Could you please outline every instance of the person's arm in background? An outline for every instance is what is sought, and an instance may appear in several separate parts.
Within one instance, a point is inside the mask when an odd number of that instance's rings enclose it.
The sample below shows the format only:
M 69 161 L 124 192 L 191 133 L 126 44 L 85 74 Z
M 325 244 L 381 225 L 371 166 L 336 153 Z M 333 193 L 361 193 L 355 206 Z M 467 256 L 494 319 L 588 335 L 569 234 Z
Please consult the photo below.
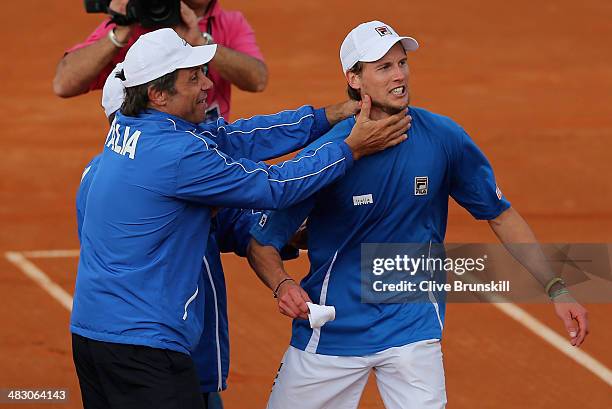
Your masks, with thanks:
M 544 287 L 555 278 L 554 274 L 533 232 L 527 223 L 514 208 L 510 207 L 496 218 L 488 221 L 490 227 L 514 258 L 522 264 Z M 556 314 L 562 320 L 569 335 L 571 344 L 575 346 L 581 346 L 589 332 L 588 327 L 587 310 L 573 299 L 568 292 L 554 297 L 553 301 Z M 554 285 L 547 295 L 557 289 Z M 561 288 L 561 284 L 556 284 Z
M 107 33 L 113 29 L 118 42 L 127 44 L 132 34 L 133 26 L 116 26 L 112 24 L 106 27 L 106 20 L 92 33 L 81 48 L 75 49 L 65 54 L 58 64 L 53 82 L 53 89 L 56 95 L 66 98 L 86 93 L 92 88 L 92 84 L 103 83 L 100 79 L 100 75 L 111 69 L 110 65 L 114 58 L 122 49 L 111 42 Z M 127 0 L 113 0 L 110 5 L 112 9 L 124 13 Z
M 261 58 L 255 40 L 254 32 L 242 14 L 237 14 L 233 16 L 240 19 L 231 23 L 232 31 L 228 46 L 218 44 L 215 58 L 210 62 L 210 67 L 219 73 L 222 77 L 242 90 L 252 92 L 260 92 L 264 90 L 267 84 L 268 78 L 267 66 Z M 176 29 L 177 33 L 187 41 L 194 46 L 207 44 L 199 28 L 197 14 L 182 2 L 181 7 L 181 16 L 184 24 Z
M 215 57 L 211 62 L 210 66 L 219 73 L 222 77 L 242 90 L 250 92 L 262 92 L 266 87 L 268 80 L 268 70 L 266 64 L 261 60 L 238 51 L 219 45 L 218 44 Z
M 131 39 L 135 25 L 129 26 L 116 26 L 105 21 L 91 34 L 82 47 L 69 51 L 59 62 L 53 82 L 53 89 L 58 96 L 67 98 L 85 93 L 96 87 L 101 87 L 110 70 L 112 61 L 124 48 L 116 45 L 108 38 L 109 31 L 114 30 L 115 37 L 118 42 L 127 46 Z M 221 76 L 240 88 L 252 92 L 262 91 L 266 87 L 268 75 L 265 63 L 259 59 L 240 51 L 240 46 L 246 50 L 253 47 L 255 39 L 251 28 L 245 20 L 242 25 L 235 25 L 240 31 L 235 34 L 241 41 L 236 43 L 236 50 L 218 45 L 215 58 L 211 65 Z M 193 10 L 181 1 L 181 15 L 182 23 L 173 29 L 193 46 L 206 44 L 198 25 L 198 18 Z M 108 7 L 121 14 L 125 14 L 128 0 L 112 0 Z

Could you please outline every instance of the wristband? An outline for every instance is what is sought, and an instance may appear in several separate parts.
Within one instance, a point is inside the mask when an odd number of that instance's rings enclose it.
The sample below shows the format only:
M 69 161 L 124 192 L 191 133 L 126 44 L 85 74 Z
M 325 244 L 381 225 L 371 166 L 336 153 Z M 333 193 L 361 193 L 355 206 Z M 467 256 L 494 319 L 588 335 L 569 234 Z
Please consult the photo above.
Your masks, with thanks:
M 125 47 L 127 44 L 127 42 L 123 43 L 119 41 L 115 33 L 115 27 L 108 32 L 108 37 L 109 39 L 116 47 L 121 48 Z
M 280 287 L 284 282 L 289 281 L 294 281 L 292 278 L 288 277 L 284 279 L 276 286 L 276 288 L 273 292 L 274 298 L 278 298 L 278 291 Z
M 550 295 L 549 293 L 554 284 L 559 283 L 564 286 L 565 286 L 565 283 L 563 279 L 559 277 L 555 277 L 548 282 L 545 287 L 545 292 L 549 297 Z
M 570 294 L 570 293 L 566 288 L 562 288 L 560 289 L 555 291 L 549 296 L 551 300 L 553 300 L 559 296 L 565 294 Z

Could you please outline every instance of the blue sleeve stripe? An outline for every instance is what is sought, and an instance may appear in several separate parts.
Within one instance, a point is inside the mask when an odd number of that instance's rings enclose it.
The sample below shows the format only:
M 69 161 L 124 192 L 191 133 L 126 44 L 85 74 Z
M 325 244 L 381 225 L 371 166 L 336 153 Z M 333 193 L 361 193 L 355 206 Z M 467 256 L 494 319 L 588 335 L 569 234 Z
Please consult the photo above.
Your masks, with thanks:
M 299 124 L 305 119 L 309 117 L 313 117 L 314 119 L 314 114 L 307 114 L 299 119 L 295 122 L 291 123 L 279 124 L 272 125 L 268 127 L 258 127 L 248 131 L 240 130 L 236 130 L 228 132 L 227 131 L 225 126 L 218 127 L 218 130 L 224 130 L 228 136 L 235 133 L 246 134 L 250 134 L 262 130 L 269 130 L 274 128 L 283 127 L 294 126 Z M 207 134 L 213 137 L 216 137 L 216 135 L 209 131 L 204 131 L 199 134 Z
M 311 157 L 316 155 L 319 150 L 323 147 L 333 142 L 331 142 L 331 141 L 324 144 L 319 147 L 310 155 L 305 155 L 298 158 L 284 161 L 279 164 L 272 165 L 269 167 L 276 167 L 281 168 L 287 163 L 291 162 L 296 163 L 302 160 L 302 159 Z
M 210 150 L 209 146 L 205 139 L 203 138 L 191 131 L 184 131 L 190 134 L 203 142 L 204 142 L 205 145 L 207 150 Z
M 302 176 L 288 179 L 284 180 L 269 179 L 269 181 L 272 181 L 282 183 L 298 180 L 313 176 L 318 174 L 341 162 L 347 160 L 344 157 L 326 166 L 320 170 L 316 172 L 311 173 L 307 175 Z
M 260 118 L 276 116 L 277 115 L 287 113 L 292 113 L 297 112 L 302 109 L 307 108 L 310 106 L 308 105 L 304 105 L 296 109 L 290 110 L 283 110 L 276 113 L 270 114 L 258 115 L 254 115 L 248 118 L 243 118 L 235 120 L 237 121 L 232 122 L 232 124 L 236 124 L 240 121 L 247 121 L 252 119 L 256 117 Z
M 215 152 L 222 158 L 227 166 L 237 165 L 243 169 L 245 173 L 249 174 L 254 172 L 261 171 L 265 173 L 269 176 L 269 174 L 267 170 L 262 168 L 256 168 L 250 171 L 246 169 L 244 165 L 242 163 L 234 161 L 235 162 L 228 162 L 228 157 L 227 157 L 222 153 L 215 148 L 216 149 L 211 149 Z

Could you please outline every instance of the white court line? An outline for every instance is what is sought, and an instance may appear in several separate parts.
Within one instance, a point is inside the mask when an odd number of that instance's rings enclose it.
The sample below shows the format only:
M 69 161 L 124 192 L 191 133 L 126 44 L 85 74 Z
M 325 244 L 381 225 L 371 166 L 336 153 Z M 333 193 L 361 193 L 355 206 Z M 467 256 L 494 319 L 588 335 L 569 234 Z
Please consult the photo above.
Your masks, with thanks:
M 67 293 L 64 289 L 54 282 L 40 269 L 25 257 L 22 253 L 9 251 L 5 253 L 5 257 L 12 263 L 21 269 L 24 273 L 41 287 L 69 311 L 72 311 L 72 304 L 73 300 L 71 295 Z
M 526 311 L 499 294 L 479 292 L 481 295 L 496 308 L 528 329 L 565 355 L 601 379 L 610 386 L 612 386 L 612 371 L 603 364 L 587 353 L 571 344 L 568 340 L 537 319 Z M 478 283 L 479 281 L 466 276 L 461 280 L 471 283 Z
M 81 251 L 77 249 L 75 250 L 47 250 L 31 251 L 27 251 L 21 252 L 25 257 L 30 258 L 69 258 L 78 257 Z
M 562 353 L 582 366 L 604 381 L 607 385 L 612 386 L 612 371 L 603 364 L 584 351 L 576 347 L 571 345 L 569 341 L 524 310 L 515 304 L 507 302 L 503 303 L 492 303 L 497 308 L 544 340 Z
M 604 381 L 607 385 L 612 386 L 612 371 L 592 356 L 580 349 L 572 346 L 566 339 L 514 303 L 506 302 L 498 296 L 493 296 L 492 305 L 531 331 L 559 351 Z M 24 273 L 38 284 L 70 312 L 72 308 L 72 296 L 55 283 L 41 270 L 26 258 L 26 256 L 36 258 L 48 257 L 52 258 L 61 257 L 78 257 L 79 250 L 43 250 L 45 251 L 13 252 L 6 252 L 4 257 L 21 269 Z

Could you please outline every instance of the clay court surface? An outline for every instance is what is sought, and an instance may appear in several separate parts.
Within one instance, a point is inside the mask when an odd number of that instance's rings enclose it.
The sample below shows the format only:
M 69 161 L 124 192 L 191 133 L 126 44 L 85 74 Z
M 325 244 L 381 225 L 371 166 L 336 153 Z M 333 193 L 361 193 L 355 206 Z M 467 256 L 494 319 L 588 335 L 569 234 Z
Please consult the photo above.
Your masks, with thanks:
M 612 242 L 612 188 L 610 183 L 612 139 L 612 3 L 604 0 L 576 2 L 566 0 L 516 1 L 484 0 L 404 1 L 222 1 L 227 9 L 241 9 L 254 27 L 271 73 L 269 87 L 260 95 L 233 92 L 233 119 L 305 104 L 324 105 L 343 99 L 344 87 L 338 57 L 339 44 L 350 28 L 362 21 L 378 18 L 419 39 L 422 49 L 410 56 L 413 104 L 451 116 L 465 127 L 492 161 L 500 187 L 544 242 Z M 102 17 L 84 14 L 81 1 L 72 0 L 3 2 L 3 55 L 0 72 L 2 82 L 0 151 L 0 277 L 0 388 L 68 388 L 72 396 L 67 404 L 49 404 L 42 407 L 78 408 L 82 406 L 72 362 L 68 328 L 69 311 L 23 272 L 28 262 L 71 295 L 75 278 L 78 253 L 26 253 L 32 251 L 78 249 L 74 205 L 74 197 L 83 167 L 100 150 L 107 130 L 98 92 L 64 101 L 53 95 L 51 85 L 55 67 L 65 48 L 84 39 Z M 611 374 L 612 304 L 589 305 L 592 332 L 582 350 L 589 355 L 570 358 L 549 342 L 555 335 L 543 338 L 493 305 L 448 305 L 444 344 L 449 408 L 612 408 Z M 223 395 L 228 409 L 264 408 L 277 366 L 289 339 L 290 321 L 278 314 L 270 292 L 261 285 L 243 260 L 228 254 L 224 259 L 228 285 L 233 360 L 228 390 Z M 474 222 L 464 210 L 452 205 L 447 238 L 448 242 L 488 242 L 496 240 L 485 223 Z M 522 310 L 563 336 L 561 323 L 554 317 L 551 305 L 521 305 Z M 362 398 L 361 408 L 383 408 L 372 381 Z M 303 274 L 308 266 L 305 257 L 289 265 L 295 275 Z M 21 267 L 7 259 L 7 251 L 24 256 Z M 20 409 L 41 405 L 20 404 Z

